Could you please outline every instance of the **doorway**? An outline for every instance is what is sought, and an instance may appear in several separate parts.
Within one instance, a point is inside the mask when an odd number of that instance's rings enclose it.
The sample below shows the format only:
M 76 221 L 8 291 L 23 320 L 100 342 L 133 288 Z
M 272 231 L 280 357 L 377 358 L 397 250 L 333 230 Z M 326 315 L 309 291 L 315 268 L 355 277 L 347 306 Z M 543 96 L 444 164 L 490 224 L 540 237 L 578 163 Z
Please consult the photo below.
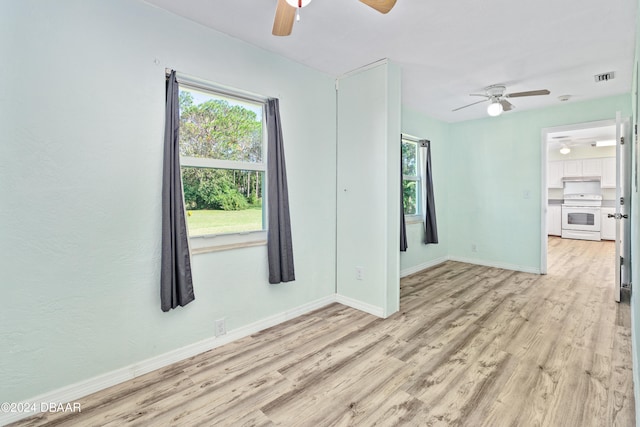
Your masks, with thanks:
M 628 214 L 630 181 L 630 132 L 629 119 L 622 120 L 618 114 L 617 119 L 548 128 L 542 130 L 542 145 L 541 274 L 547 274 L 548 262 L 548 243 L 550 238 L 566 238 L 611 241 L 616 247 L 614 274 L 616 287 L 616 300 L 619 301 L 619 288 L 630 281 L 630 233 L 629 220 L 623 217 Z M 591 213 L 572 216 L 584 222 L 585 231 L 571 222 L 571 212 L 582 211 Z

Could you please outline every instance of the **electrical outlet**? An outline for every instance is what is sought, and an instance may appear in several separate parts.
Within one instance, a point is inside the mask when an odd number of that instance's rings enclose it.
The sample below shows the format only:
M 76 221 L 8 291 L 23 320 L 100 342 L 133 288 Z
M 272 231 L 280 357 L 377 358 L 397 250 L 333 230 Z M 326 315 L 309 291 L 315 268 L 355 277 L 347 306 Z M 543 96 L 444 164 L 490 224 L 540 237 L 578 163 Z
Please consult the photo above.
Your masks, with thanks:
M 216 337 L 227 334 L 226 333 L 226 323 L 224 318 L 216 320 L 214 325 L 215 327 L 215 335 Z
M 357 267 L 355 268 L 356 274 L 356 279 L 359 280 L 363 280 L 364 278 L 364 268 L 362 267 Z
M 471 251 L 473 252 L 477 252 L 477 246 L 474 242 L 472 245 L 471 243 Z

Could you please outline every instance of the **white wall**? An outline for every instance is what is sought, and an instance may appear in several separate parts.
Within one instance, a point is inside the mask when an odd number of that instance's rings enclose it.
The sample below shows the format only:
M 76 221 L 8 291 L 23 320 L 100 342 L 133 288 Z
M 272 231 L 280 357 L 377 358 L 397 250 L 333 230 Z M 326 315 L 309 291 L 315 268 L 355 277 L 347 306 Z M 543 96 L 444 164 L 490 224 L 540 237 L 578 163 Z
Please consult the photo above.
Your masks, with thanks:
M 337 253 L 337 291 L 339 295 L 364 304 L 358 306 L 378 315 L 387 316 L 398 310 L 399 302 L 399 281 L 400 123 L 401 115 L 400 92 L 400 71 L 396 65 L 386 62 L 355 72 L 339 80 L 338 103 L 338 150 Z M 356 267 L 361 267 L 364 272 L 363 280 L 356 279 Z
M 0 366 L 0 401 L 19 401 L 210 338 L 215 318 L 226 318 L 228 331 L 334 294 L 335 290 L 336 131 L 334 79 L 146 4 L 129 0 L 63 0 L 47 2 L 26 0 L 2 3 L 0 15 L 0 72 L 4 82 L 0 87 L 0 183 L 0 265 L 3 302 L 0 341 L 3 354 Z M 165 67 L 221 84 L 280 99 L 288 173 L 297 281 L 285 284 L 268 285 L 265 246 L 193 256 L 193 271 L 196 300 L 190 305 L 163 314 L 159 299 L 160 205 Z

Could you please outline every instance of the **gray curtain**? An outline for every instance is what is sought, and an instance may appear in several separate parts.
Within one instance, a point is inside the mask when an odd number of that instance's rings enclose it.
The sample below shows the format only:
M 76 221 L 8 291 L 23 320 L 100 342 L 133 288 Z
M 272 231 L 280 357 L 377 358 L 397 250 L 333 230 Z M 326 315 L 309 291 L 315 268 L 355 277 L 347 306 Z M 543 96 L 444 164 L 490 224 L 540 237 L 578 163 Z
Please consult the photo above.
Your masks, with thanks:
M 405 215 L 403 197 L 404 188 L 403 183 L 403 170 L 402 147 L 402 136 L 400 142 L 400 146 L 401 153 L 400 160 L 400 221 L 400 251 L 405 253 L 408 247 L 406 229 Z
M 167 78 L 166 87 L 166 102 L 164 148 L 162 198 L 162 241 L 161 264 L 161 309 L 166 312 L 178 306 L 184 306 L 194 300 L 189 249 L 182 189 L 179 150 L 179 88 L 174 70 Z
M 268 240 L 267 244 L 268 250 L 269 282 L 273 284 L 284 282 L 295 281 L 295 276 L 291 230 L 285 160 L 278 99 L 269 99 L 266 106 L 267 114 L 268 149 L 267 169 L 268 173 Z
M 425 232 L 424 243 L 427 244 L 438 243 L 435 202 L 433 190 L 431 153 L 429 140 L 420 140 L 420 145 L 426 152 L 424 164 L 425 169 L 424 182 L 425 189 L 424 206 L 425 218 L 424 222 Z

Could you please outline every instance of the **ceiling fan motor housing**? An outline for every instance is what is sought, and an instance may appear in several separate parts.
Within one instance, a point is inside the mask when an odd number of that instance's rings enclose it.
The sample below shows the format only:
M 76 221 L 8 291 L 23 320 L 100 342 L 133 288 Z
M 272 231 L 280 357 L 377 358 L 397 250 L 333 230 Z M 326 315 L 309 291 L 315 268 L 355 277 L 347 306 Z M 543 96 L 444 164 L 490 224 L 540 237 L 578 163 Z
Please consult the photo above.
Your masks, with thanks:
M 310 0 L 286 0 L 288 4 L 292 6 L 297 8 L 301 8 L 306 6 L 312 1 Z
M 498 98 L 502 97 L 506 89 L 506 86 L 502 85 L 494 85 L 487 87 L 485 90 L 487 95 L 493 99 L 494 98 Z

